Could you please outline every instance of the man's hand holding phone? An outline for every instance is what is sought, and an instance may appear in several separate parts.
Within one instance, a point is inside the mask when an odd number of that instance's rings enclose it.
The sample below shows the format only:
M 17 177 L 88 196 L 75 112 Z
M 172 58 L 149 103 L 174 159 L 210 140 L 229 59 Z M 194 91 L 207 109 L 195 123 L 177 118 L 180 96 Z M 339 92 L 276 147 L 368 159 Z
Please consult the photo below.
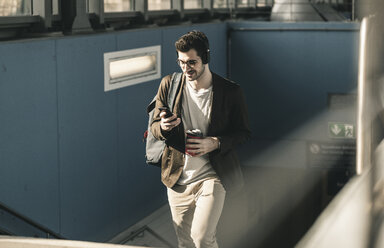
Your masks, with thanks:
M 177 126 L 181 123 L 181 119 L 179 118 L 168 109 L 170 108 L 165 107 L 161 107 L 159 108 L 160 112 L 160 115 L 161 119 L 160 123 L 161 129 L 165 131 L 169 131 L 173 129 L 173 128 Z

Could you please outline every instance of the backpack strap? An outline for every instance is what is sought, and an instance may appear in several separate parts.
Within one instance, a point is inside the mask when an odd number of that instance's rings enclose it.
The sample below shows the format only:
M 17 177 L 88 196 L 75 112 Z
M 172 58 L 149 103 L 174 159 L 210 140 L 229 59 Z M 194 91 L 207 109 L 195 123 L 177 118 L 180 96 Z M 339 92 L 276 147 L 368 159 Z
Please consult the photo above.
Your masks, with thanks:
M 177 91 L 179 87 L 181 81 L 182 73 L 177 73 L 175 72 L 172 74 L 170 86 L 168 93 L 168 106 L 171 111 L 172 112 Z
M 172 74 L 171 78 L 170 87 L 168 91 L 168 97 L 167 101 L 169 109 L 172 111 L 174 103 L 174 101 L 176 96 L 177 90 L 179 87 L 181 81 L 182 73 L 176 73 L 176 72 Z M 148 105 L 146 110 L 148 115 L 155 107 L 156 103 L 156 94 L 153 99 L 149 105 Z

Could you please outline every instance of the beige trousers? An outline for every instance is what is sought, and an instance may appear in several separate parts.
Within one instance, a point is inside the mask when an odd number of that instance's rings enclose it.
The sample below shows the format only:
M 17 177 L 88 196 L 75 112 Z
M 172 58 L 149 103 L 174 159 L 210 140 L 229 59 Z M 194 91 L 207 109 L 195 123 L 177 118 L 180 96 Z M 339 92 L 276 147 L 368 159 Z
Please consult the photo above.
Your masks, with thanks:
M 168 198 L 174 225 L 178 240 L 178 248 L 219 248 L 216 239 L 216 229 L 223 207 L 226 193 L 219 179 L 215 178 L 211 178 L 209 179 L 205 179 L 186 185 L 175 185 L 172 189 L 168 188 Z

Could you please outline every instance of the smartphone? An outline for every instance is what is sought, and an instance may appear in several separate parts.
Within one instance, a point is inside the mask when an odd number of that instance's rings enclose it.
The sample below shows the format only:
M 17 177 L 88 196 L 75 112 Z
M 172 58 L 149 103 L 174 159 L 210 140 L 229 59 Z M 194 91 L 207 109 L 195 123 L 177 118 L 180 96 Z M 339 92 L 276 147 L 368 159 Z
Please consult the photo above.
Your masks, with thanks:
M 168 118 L 172 116 L 173 114 L 169 109 L 168 107 L 160 107 L 158 108 L 160 111 L 161 112 L 165 111 L 166 112 L 165 116 L 162 117 L 167 118 Z

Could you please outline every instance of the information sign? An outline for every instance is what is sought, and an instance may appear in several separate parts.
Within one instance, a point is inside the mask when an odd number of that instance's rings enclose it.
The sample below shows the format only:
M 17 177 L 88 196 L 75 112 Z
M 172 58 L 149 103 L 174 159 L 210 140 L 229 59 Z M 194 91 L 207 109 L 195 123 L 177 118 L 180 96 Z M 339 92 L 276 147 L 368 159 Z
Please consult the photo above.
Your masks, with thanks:
M 355 125 L 348 123 L 332 122 L 328 122 L 328 133 L 330 138 L 352 139 L 355 139 Z
M 323 142 L 317 141 L 307 142 L 307 162 L 310 167 L 329 168 L 346 168 L 353 169 L 356 164 L 356 145 L 354 141 Z

